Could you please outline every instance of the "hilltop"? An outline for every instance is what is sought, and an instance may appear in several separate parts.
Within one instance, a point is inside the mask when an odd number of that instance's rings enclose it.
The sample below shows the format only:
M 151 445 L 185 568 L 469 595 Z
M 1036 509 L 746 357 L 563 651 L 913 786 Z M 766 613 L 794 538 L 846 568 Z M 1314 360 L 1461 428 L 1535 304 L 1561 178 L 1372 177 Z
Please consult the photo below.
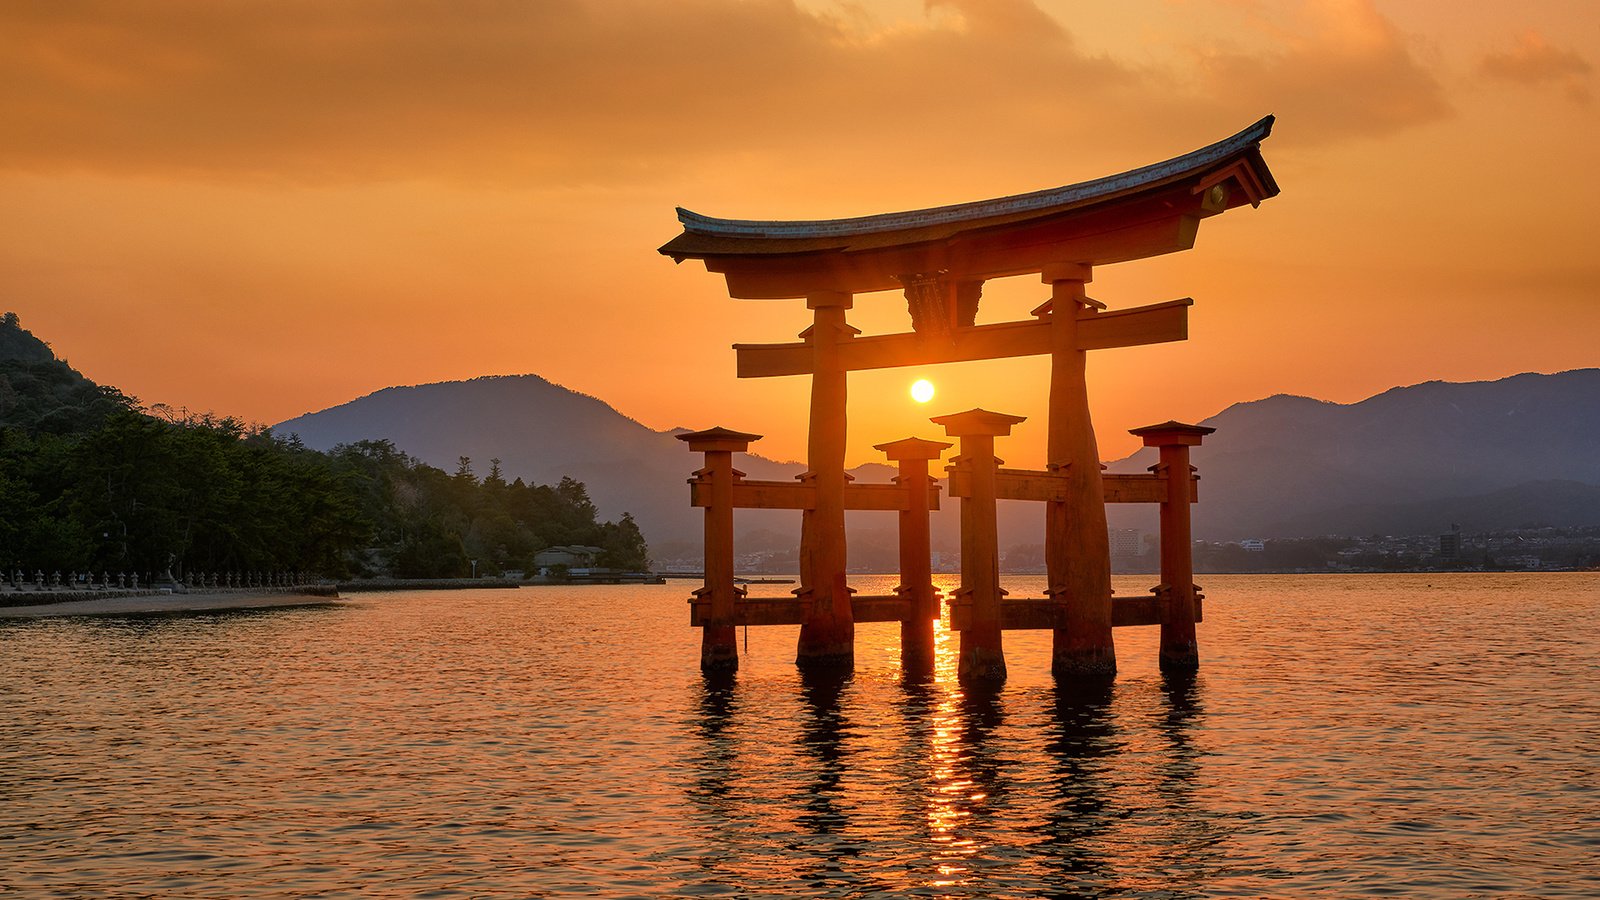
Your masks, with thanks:
M 15 312 L 6 312 L 0 319 L 0 429 L 15 428 L 31 434 L 67 434 L 96 427 L 117 410 L 131 407 L 132 401 L 113 388 L 99 386 L 55 355 L 50 345 L 22 326 Z

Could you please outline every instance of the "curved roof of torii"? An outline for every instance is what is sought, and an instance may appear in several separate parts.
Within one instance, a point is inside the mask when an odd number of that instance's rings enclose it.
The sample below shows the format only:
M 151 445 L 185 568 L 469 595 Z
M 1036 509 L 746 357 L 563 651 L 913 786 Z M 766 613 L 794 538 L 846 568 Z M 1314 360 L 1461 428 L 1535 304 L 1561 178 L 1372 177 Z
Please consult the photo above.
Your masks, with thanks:
M 683 232 L 658 250 L 663 254 L 681 260 L 877 250 L 945 240 L 968 232 L 1097 210 L 1120 201 L 1225 170 L 1242 162 L 1249 172 L 1235 174 L 1244 190 L 1239 200 L 1255 204 L 1278 193 L 1278 187 L 1260 154 L 1259 143 L 1269 135 L 1275 118 L 1269 115 L 1229 138 L 1178 157 L 1118 174 L 1056 188 L 998 198 L 925 209 L 840 219 L 801 221 L 774 221 L 721 219 L 677 208 Z

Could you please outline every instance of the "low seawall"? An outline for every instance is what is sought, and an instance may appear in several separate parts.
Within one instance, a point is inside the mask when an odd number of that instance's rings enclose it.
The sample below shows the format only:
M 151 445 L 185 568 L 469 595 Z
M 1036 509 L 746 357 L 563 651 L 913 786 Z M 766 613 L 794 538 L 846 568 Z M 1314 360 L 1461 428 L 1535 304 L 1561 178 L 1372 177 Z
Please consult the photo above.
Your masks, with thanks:
M 341 599 L 334 585 L 310 585 L 295 587 L 268 588 L 206 589 L 189 592 L 158 589 L 24 591 L 0 595 L 0 619 L 20 619 L 61 616 L 199 612 L 220 610 L 310 606 L 336 603 Z
M 99 600 L 111 600 L 158 595 L 162 592 L 155 589 L 45 589 L 41 590 L 7 590 L 0 594 L 0 607 L 24 607 Z
M 548 586 L 557 585 L 566 586 L 587 584 L 594 585 L 649 584 L 664 584 L 665 580 L 657 576 L 639 573 L 626 573 L 624 574 L 590 575 L 571 575 L 561 578 L 542 577 L 537 576 L 523 580 L 522 584 L 532 586 Z
M 502 579 L 480 578 L 459 578 L 455 579 L 370 579 L 341 582 L 337 585 L 338 591 L 347 593 L 399 591 L 486 589 L 515 589 L 519 587 L 518 582 Z
M 0 608 L 38 606 L 91 601 L 118 600 L 142 597 L 170 596 L 180 598 L 187 596 L 266 596 L 281 595 L 327 597 L 337 599 L 339 595 L 337 587 L 331 584 L 277 587 L 242 587 L 238 588 L 198 587 L 191 589 L 139 588 L 70 589 L 8 590 L 0 591 Z

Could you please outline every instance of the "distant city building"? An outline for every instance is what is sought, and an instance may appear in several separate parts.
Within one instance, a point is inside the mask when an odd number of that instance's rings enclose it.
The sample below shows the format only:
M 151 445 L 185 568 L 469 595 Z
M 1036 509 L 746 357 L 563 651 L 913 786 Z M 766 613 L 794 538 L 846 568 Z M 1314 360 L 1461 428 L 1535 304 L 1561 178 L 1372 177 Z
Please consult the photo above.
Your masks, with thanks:
M 1142 555 L 1144 548 L 1143 533 L 1137 529 L 1125 528 L 1109 529 L 1110 554 L 1114 557 L 1134 557 Z
M 1453 560 L 1459 558 L 1461 546 L 1461 534 L 1459 525 L 1452 525 L 1452 531 L 1439 535 L 1439 556 L 1444 559 Z

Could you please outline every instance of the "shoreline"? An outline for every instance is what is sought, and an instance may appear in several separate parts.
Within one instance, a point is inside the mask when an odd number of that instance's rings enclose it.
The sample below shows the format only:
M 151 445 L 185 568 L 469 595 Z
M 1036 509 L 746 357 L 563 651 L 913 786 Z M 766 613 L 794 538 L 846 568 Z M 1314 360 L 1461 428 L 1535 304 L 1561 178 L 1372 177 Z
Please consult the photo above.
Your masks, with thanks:
M 218 611 L 223 610 L 284 608 L 341 604 L 345 600 L 334 589 L 310 589 L 211 591 L 187 593 L 165 593 L 141 591 L 131 596 L 105 596 L 24 606 L 0 606 L 0 619 L 17 619 L 96 615 L 119 615 L 152 613 Z

